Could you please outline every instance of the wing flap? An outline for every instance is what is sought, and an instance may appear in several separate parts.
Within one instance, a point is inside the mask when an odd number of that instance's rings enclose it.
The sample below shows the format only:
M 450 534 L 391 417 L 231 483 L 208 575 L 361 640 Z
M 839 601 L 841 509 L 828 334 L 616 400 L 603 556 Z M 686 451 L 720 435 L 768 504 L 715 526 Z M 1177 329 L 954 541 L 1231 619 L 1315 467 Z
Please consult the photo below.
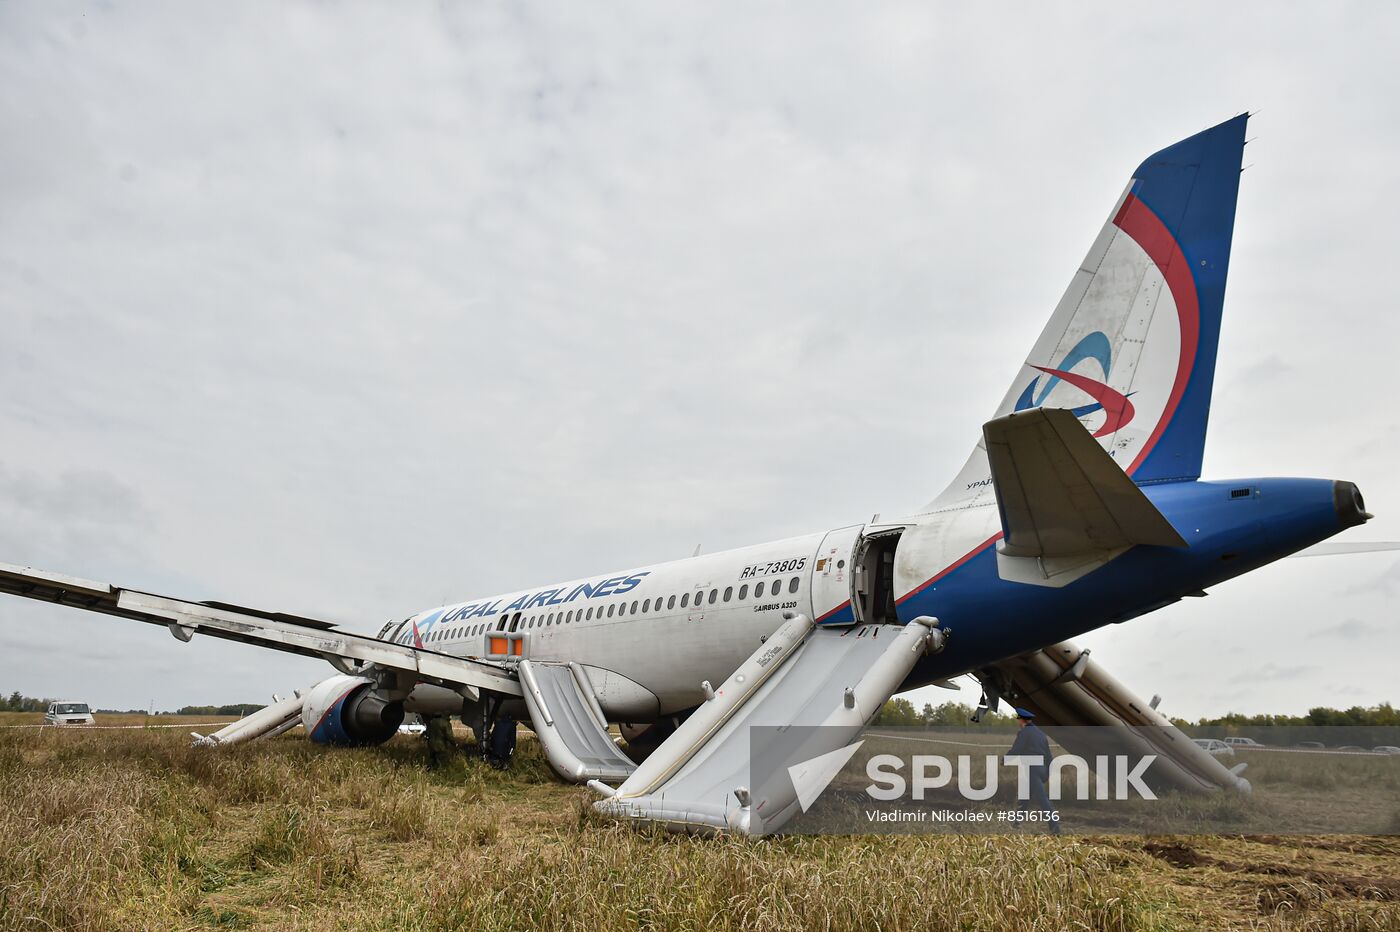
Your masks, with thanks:
M 1005 536 L 1000 551 L 1008 556 L 1035 557 L 1060 557 L 1117 549 L 1138 544 L 1186 548 L 1186 541 L 1069 410 L 1039 408 L 1003 416 L 983 425 L 984 438 Z

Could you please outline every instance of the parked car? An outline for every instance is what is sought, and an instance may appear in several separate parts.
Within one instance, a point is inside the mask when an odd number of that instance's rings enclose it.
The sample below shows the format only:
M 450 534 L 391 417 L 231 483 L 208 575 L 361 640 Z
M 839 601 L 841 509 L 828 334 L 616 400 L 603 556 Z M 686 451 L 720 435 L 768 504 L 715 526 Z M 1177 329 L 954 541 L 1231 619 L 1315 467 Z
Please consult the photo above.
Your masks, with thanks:
M 1325 745 L 1319 741 L 1303 741 L 1296 744 L 1295 747 L 1299 749 L 1324 749 Z
M 1234 756 L 1235 752 L 1234 748 L 1223 740 L 1202 738 L 1200 739 L 1193 739 L 1195 743 L 1204 750 L 1213 755 L 1220 756 Z
M 1261 747 L 1260 743 L 1249 737 L 1231 736 L 1223 739 L 1226 744 L 1235 747 Z
M 1372 752 L 1380 754 L 1393 754 L 1400 755 L 1400 747 L 1392 746 L 1377 746 L 1372 748 Z
M 91 725 L 95 723 L 89 707 L 86 703 L 70 701 L 58 701 L 50 704 L 45 714 L 44 721 L 45 725 Z

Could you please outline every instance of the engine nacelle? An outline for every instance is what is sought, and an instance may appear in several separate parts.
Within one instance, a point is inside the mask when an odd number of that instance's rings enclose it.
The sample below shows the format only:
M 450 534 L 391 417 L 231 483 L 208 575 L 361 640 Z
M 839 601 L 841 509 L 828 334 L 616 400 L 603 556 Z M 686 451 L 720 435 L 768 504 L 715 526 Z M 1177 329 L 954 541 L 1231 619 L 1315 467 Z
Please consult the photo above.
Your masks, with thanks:
M 621 723 L 618 728 L 626 743 L 626 751 L 629 757 L 638 762 L 644 760 L 684 722 L 694 710 L 690 709 L 682 712 L 667 716 L 655 722 L 647 723 Z
M 375 694 L 372 681 L 364 677 L 336 676 L 315 685 L 306 696 L 302 710 L 302 722 L 308 736 L 317 743 L 353 746 L 379 744 L 394 736 L 404 719 L 403 701 L 386 700 Z

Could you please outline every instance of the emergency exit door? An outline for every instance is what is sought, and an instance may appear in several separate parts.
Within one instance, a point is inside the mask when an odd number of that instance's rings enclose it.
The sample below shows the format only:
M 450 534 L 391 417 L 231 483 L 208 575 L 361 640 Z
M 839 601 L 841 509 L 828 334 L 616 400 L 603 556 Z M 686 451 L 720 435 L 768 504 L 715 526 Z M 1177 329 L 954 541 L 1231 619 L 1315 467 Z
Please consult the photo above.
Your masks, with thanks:
M 856 619 L 851 607 L 853 565 L 852 554 L 864 526 L 855 525 L 827 532 L 817 551 L 812 566 L 811 588 L 813 616 L 817 623 L 826 626 L 854 625 Z

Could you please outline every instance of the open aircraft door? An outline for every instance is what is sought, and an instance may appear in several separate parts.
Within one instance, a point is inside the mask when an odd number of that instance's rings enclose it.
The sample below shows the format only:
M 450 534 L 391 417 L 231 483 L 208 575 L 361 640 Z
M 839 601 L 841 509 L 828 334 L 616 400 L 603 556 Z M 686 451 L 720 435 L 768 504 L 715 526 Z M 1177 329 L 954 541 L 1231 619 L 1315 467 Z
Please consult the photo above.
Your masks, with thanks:
M 812 565 L 812 581 L 811 588 L 813 616 L 821 626 L 837 626 L 854 624 L 856 620 L 851 606 L 853 569 L 853 553 L 864 526 L 856 525 L 827 532 L 819 547 Z

